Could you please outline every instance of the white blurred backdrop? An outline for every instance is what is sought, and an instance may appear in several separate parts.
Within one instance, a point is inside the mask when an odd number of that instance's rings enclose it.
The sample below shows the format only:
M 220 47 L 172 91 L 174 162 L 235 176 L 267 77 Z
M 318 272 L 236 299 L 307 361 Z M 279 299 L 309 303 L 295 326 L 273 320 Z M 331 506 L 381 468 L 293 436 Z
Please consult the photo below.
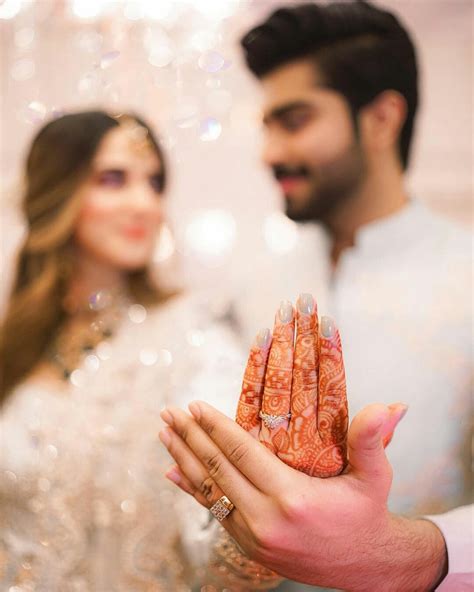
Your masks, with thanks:
M 0 0 L 1 66 L 2 101 L 1 106 L 1 247 L 4 297 L 22 228 L 18 210 L 18 188 L 25 152 L 34 133 L 48 118 L 73 110 L 102 106 L 113 112 L 136 111 L 156 127 L 167 152 L 172 181 L 169 192 L 169 214 L 172 231 L 165 231 L 156 256 L 159 262 L 173 261 L 177 249 L 185 278 L 199 288 L 222 286 L 227 274 L 250 265 L 255 253 L 269 248 L 277 254 L 293 248 L 298 239 L 296 226 L 279 213 L 280 201 L 276 187 L 259 161 L 260 141 L 259 87 L 242 64 L 238 41 L 244 31 L 284 2 L 265 0 Z M 418 119 L 414 156 L 408 180 L 412 194 L 461 224 L 472 225 L 473 3 L 469 0 L 389 0 L 379 3 L 396 11 L 409 27 L 417 43 L 421 72 L 422 104 Z

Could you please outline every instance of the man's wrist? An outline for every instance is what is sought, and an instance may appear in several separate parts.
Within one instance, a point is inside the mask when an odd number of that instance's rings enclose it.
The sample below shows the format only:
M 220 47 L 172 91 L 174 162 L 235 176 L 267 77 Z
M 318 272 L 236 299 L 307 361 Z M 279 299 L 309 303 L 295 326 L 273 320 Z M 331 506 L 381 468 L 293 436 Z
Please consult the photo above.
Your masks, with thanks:
M 435 590 L 447 574 L 448 568 L 447 551 L 443 535 L 435 524 L 425 519 L 409 519 L 394 515 L 390 515 L 387 552 L 388 551 L 393 567 L 392 573 L 393 577 L 393 587 L 387 587 L 387 591 L 403 590 L 407 592 L 412 590 L 418 592 Z

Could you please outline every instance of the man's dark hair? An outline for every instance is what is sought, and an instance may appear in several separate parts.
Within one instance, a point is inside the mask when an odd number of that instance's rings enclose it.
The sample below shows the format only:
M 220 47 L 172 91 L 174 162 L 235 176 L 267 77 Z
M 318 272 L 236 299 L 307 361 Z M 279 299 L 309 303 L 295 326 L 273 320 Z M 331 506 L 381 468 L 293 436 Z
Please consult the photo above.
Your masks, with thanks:
M 349 2 L 336 2 L 326 5 L 310 3 L 281 8 L 272 13 L 267 20 L 247 33 L 241 42 L 249 68 L 260 79 L 280 66 L 298 59 L 309 58 L 314 60 L 323 78 L 322 83 L 343 95 L 349 103 L 354 121 L 359 110 L 386 89 L 398 91 L 406 100 L 407 114 L 400 136 L 399 148 L 403 167 L 407 169 L 411 141 L 418 102 L 417 60 L 414 46 L 408 33 L 394 15 L 365 1 L 358 0 Z

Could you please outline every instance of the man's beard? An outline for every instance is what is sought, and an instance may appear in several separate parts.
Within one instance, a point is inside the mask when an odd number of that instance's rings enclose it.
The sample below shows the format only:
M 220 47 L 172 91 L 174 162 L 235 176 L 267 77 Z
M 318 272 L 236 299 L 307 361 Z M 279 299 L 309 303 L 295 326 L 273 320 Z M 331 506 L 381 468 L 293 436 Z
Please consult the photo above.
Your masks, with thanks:
M 355 196 L 366 176 L 366 168 L 362 150 L 356 143 L 336 160 L 315 170 L 305 167 L 299 169 L 300 174 L 304 175 L 311 184 L 308 195 L 303 202 L 286 198 L 286 215 L 292 220 L 298 222 L 318 221 L 326 222 L 334 216 L 341 207 Z M 275 176 L 284 176 L 284 167 L 280 167 L 279 171 L 275 170 Z

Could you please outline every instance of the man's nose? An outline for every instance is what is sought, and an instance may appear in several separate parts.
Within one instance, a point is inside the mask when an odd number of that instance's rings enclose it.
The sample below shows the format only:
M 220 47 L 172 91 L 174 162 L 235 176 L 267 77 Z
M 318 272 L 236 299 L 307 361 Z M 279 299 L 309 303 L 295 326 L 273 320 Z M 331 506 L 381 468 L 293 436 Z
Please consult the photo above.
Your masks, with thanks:
M 264 140 L 262 152 L 262 159 L 265 165 L 271 167 L 280 164 L 286 160 L 286 146 L 284 141 L 279 134 L 273 133 L 268 133 Z

